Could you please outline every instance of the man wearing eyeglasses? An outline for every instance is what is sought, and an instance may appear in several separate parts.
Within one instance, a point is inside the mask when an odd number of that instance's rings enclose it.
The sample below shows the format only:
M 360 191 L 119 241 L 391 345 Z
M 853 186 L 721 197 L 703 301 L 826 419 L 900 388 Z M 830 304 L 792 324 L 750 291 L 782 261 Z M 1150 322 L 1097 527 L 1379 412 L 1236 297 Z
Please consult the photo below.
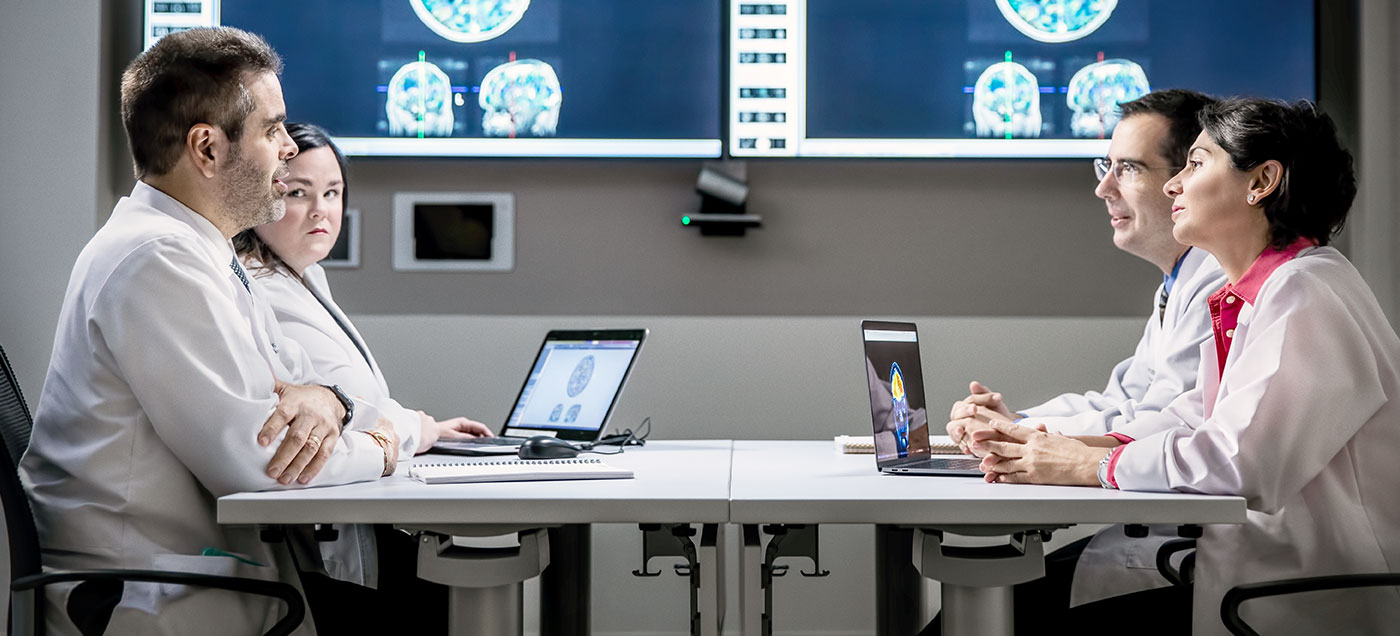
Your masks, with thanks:
M 987 427 L 988 418 L 1020 420 L 1022 424 L 1077 437 L 1089 444 L 1108 447 L 1156 432 L 1133 427 L 1138 414 L 1163 410 L 1173 399 L 1195 387 L 1202 343 L 1211 338 L 1211 316 L 1205 301 L 1227 281 L 1216 260 L 1205 252 L 1179 244 L 1172 235 L 1171 204 L 1162 187 L 1184 165 L 1187 152 L 1201 130 L 1196 114 L 1213 99 L 1190 90 L 1161 90 L 1120 105 L 1121 119 L 1113 132 L 1108 156 L 1092 160 L 1098 182 L 1094 193 L 1105 202 L 1115 246 L 1154 265 L 1163 272 L 1163 283 L 1152 293 L 1150 314 L 1135 354 L 1116 365 L 1104 390 L 1063 394 L 1041 405 L 1016 412 L 1007 406 L 1002 395 L 975 381 L 970 383 L 970 396 L 953 404 L 947 431 L 969 453 L 970 431 Z M 1128 539 L 1120 527 L 1112 527 L 1051 554 L 1046 560 L 1046 578 L 1015 587 L 1017 634 L 1035 633 L 1039 626 L 1057 626 L 1079 613 L 1101 619 L 1112 616 L 1130 618 L 1142 611 L 1164 620 L 1153 622 L 1162 633 L 1190 633 L 1190 590 L 1157 589 L 1167 584 L 1154 567 L 1159 544 L 1176 536 L 1175 527 L 1154 528 L 1146 539 Z M 1068 609 L 1089 603 L 1095 605 L 1071 613 Z

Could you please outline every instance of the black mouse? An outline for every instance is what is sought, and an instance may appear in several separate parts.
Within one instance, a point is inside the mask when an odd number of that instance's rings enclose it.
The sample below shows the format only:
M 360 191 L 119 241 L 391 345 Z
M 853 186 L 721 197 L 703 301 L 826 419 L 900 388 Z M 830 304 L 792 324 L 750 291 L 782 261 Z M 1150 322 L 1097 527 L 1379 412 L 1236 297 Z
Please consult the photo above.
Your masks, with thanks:
M 577 456 L 580 452 L 579 448 L 566 441 L 552 437 L 542 435 L 531 437 L 521 444 L 518 451 L 518 456 L 522 459 L 547 459 L 570 458 Z

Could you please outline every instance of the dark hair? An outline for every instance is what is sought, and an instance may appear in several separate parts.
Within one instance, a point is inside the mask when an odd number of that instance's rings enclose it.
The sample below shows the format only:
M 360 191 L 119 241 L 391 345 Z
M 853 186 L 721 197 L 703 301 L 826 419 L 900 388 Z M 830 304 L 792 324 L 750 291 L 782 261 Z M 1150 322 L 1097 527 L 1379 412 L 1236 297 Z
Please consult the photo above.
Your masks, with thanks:
M 1284 169 L 1278 187 L 1261 201 L 1269 225 L 1271 246 L 1280 250 L 1303 236 L 1325 246 L 1341 229 L 1357 192 L 1352 155 L 1341 143 L 1333 120 L 1309 101 L 1300 101 L 1293 104 L 1275 100 L 1237 98 L 1220 101 L 1200 113 L 1201 125 L 1210 138 L 1228 154 L 1233 168 L 1244 172 L 1275 159 Z
M 1216 102 L 1214 98 L 1198 92 L 1182 89 L 1156 90 L 1134 100 L 1119 105 L 1121 119 L 1143 114 L 1154 114 L 1164 117 L 1169 123 L 1168 135 L 1160 147 L 1161 154 L 1172 162 L 1173 167 L 1184 167 L 1189 149 L 1202 130 L 1198 117 L 1202 109 Z
M 201 123 L 216 126 L 235 142 L 241 134 L 244 122 L 257 106 L 244 84 L 245 74 L 265 72 L 280 74 L 283 62 L 269 44 L 259 36 L 230 27 L 189 29 L 164 36 L 149 49 L 136 57 L 123 73 L 121 83 L 121 116 L 131 150 L 136 178 L 166 174 L 176 165 L 190 128 Z
M 312 149 L 326 147 L 332 151 L 340 168 L 341 178 L 340 201 L 343 207 L 348 204 L 348 162 L 342 151 L 331 141 L 329 133 L 321 127 L 309 123 L 289 122 L 285 126 L 289 135 L 296 145 L 300 154 Z M 234 237 L 233 242 L 236 252 L 242 257 L 250 257 L 257 262 L 254 275 L 270 275 L 274 273 L 284 273 L 300 280 L 300 276 L 288 266 L 282 258 L 273 252 L 251 227 L 242 231 Z

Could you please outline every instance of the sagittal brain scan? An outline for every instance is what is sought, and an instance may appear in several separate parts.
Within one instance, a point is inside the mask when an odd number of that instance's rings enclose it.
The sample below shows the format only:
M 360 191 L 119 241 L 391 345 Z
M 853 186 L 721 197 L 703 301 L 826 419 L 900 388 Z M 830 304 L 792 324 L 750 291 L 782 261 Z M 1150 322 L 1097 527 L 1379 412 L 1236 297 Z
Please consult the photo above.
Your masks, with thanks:
M 450 79 L 438 66 L 426 61 L 417 61 L 403 65 L 393 76 L 388 85 L 386 107 L 390 136 L 428 136 L 439 137 L 452 135 L 454 120 Z
M 409 0 L 412 8 L 422 22 L 437 35 L 455 42 L 470 43 L 493 39 L 507 32 L 519 21 L 529 7 L 529 0 Z
M 892 400 L 892 415 L 895 427 L 894 434 L 898 456 L 902 457 L 907 456 L 909 444 L 909 424 L 911 419 L 908 399 L 903 379 L 903 375 L 898 363 L 892 363 L 890 373 L 890 381 Z
M 563 404 L 557 404 L 552 410 L 549 416 L 548 421 L 552 423 L 558 423 L 563 411 Z
M 1087 65 L 1073 75 L 1068 85 L 1067 102 L 1071 110 L 1071 132 L 1075 137 L 1096 138 L 1108 138 L 1119 119 L 1118 104 L 1139 98 L 1151 91 L 1144 69 L 1136 63 L 1125 59 L 1110 59 Z
M 487 73 L 481 83 L 479 103 L 484 112 L 483 119 L 484 135 L 492 137 L 553 137 L 556 133 L 562 100 L 560 82 L 554 70 L 549 64 L 537 59 L 522 59 L 497 66 Z
M 570 375 L 566 391 L 569 397 L 575 397 L 582 393 L 587 386 L 593 374 L 595 366 L 595 359 L 593 355 L 586 355 L 579 361 Z
M 1011 61 L 994 63 L 982 72 L 975 83 L 973 95 L 973 116 L 976 135 L 980 137 L 995 137 L 1016 138 L 1039 137 L 1042 123 L 1040 111 L 1040 92 L 1038 80 L 1025 66 Z
M 997 5 L 1008 22 L 1024 35 L 1041 42 L 1056 43 L 1073 41 L 1091 34 L 1106 22 L 1117 4 L 1117 0 L 997 0 Z
M 581 409 L 581 404 L 575 404 L 570 406 L 564 417 L 564 423 L 572 423 L 576 421 Z

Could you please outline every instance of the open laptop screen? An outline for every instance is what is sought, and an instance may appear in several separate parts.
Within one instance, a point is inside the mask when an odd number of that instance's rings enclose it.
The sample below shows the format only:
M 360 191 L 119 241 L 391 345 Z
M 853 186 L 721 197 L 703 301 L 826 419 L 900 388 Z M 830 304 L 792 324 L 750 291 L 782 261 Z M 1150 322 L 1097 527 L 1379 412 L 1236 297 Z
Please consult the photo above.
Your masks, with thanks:
M 543 344 L 506 423 L 504 434 L 509 435 L 530 435 L 551 430 L 566 439 L 594 440 L 605 425 L 641 345 L 644 331 L 629 332 L 552 332 Z
M 927 414 L 917 332 L 914 324 L 868 321 L 862 323 L 867 378 L 870 395 L 875 447 L 878 463 L 914 456 L 928 456 L 930 451 Z

